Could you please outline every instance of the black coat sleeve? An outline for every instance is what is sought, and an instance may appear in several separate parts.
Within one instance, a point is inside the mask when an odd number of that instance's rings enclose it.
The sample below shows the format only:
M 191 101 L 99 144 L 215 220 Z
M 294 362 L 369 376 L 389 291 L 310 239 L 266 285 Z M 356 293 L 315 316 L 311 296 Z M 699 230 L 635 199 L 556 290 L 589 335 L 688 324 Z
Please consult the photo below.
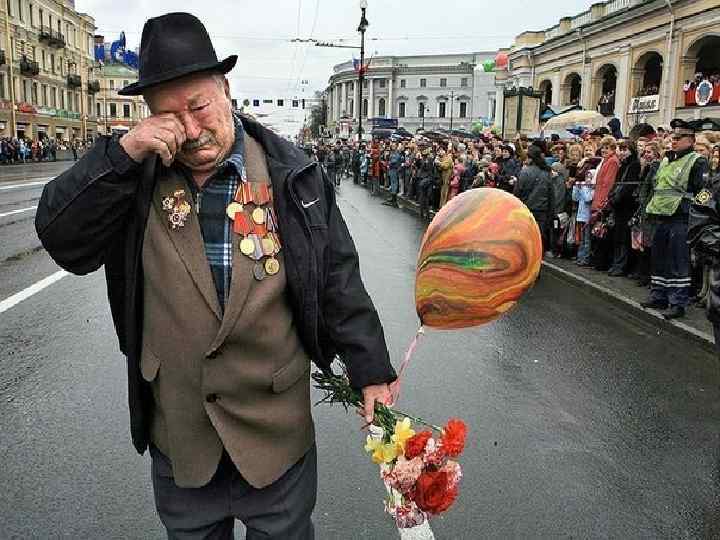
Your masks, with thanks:
M 366 290 L 361 277 L 358 256 L 355 245 L 335 200 L 335 191 L 329 180 L 324 178 L 326 198 L 328 202 L 328 229 L 329 261 L 323 294 L 322 310 L 326 327 L 342 361 L 346 366 L 351 385 L 356 389 L 375 384 L 390 383 L 396 379 L 396 374 L 391 364 L 383 330 L 378 314 Z
M 42 244 L 59 266 L 75 274 L 86 274 L 98 269 L 104 262 L 107 251 L 118 239 L 117 233 L 123 229 L 137 192 L 138 172 L 139 166 L 125 152 L 115 138 L 103 137 L 72 167 L 46 185 L 41 197 L 35 219 L 35 227 Z

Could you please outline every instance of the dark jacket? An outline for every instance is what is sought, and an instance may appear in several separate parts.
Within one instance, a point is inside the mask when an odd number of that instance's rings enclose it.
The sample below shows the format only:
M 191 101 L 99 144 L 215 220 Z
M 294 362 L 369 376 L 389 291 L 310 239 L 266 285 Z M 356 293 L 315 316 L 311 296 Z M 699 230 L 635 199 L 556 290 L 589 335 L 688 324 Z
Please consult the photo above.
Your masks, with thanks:
M 554 212 L 554 189 L 550 171 L 540 169 L 537 165 L 531 164 L 522 169 L 514 190 L 514 194 L 526 205 L 533 214 L 544 214 L 547 216 Z
M 336 204 L 334 189 L 318 164 L 307 159 L 303 153 L 253 120 L 242 117 L 245 132 L 258 141 L 265 151 L 273 188 L 275 207 L 283 240 L 288 281 L 288 296 L 299 336 L 306 350 L 318 367 L 327 371 L 336 354 L 345 362 L 352 385 L 356 388 L 393 381 L 396 376 L 389 360 L 382 327 L 375 309 L 362 283 L 355 246 Z M 46 185 L 38 207 L 35 224 L 41 243 L 60 266 L 75 274 L 86 274 L 104 266 L 109 301 L 121 351 L 127 356 L 131 429 L 134 445 L 140 454 L 146 449 L 153 401 L 150 388 L 139 373 L 143 322 L 143 287 L 142 246 L 155 183 L 162 165 L 155 156 L 138 165 L 129 158 L 115 138 L 102 137 L 74 166 Z M 305 208 L 302 203 L 318 199 L 318 203 Z
M 689 219 L 688 242 L 695 252 L 699 259 L 710 266 L 709 281 L 709 290 L 707 298 L 707 318 L 716 325 L 720 323 L 720 189 L 718 189 L 720 177 L 711 179 L 710 185 L 700 192 L 695 198 L 689 212 Z
M 509 159 L 503 160 L 499 163 L 500 170 L 499 171 L 499 179 L 498 186 L 499 188 L 509 192 L 513 192 L 514 187 L 511 181 L 511 177 L 519 178 L 522 168 L 522 163 L 514 157 L 510 157 Z
M 625 224 L 630 220 L 636 209 L 636 200 L 634 196 L 638 186 L 641 168 L 640 163 L 636 156 L 630 155 L 627 159 L 623 160 L 619 169 L 617 179 L 608 197 L 608 209 L 611 209 L 615 216 L 616 222 Z

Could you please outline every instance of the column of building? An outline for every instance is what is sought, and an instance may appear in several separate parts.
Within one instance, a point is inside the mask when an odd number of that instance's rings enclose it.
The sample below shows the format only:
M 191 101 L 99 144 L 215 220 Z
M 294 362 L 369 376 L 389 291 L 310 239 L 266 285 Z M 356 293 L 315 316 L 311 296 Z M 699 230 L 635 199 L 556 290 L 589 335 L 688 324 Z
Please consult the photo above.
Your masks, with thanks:
M 374 117 L 374 112 L 375 108 L 374 103 L 374 78 L 368 77 L 368 112 L 367 117 L 370 118 Z
M 387 81 L 388 87 L 388 102 L 386 108 L 386 118 L 394 118 L 394 106 L 393 108 L 394 98 L 393 91 L 394 79 L 392 73 L 391 74 Z

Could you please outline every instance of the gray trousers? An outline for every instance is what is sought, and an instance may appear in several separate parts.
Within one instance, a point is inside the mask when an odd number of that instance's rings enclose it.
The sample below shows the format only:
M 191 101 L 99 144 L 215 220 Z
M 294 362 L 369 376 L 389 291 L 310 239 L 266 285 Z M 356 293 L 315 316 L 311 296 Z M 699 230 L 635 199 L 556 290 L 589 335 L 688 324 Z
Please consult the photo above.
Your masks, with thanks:
M 316 502 L 317 486 L 317 455 L 315 445 L 279 479 L 271 485 L 261 489 L 254 488 L 242 477 L 225 451 L 216 472 L 208 484 L 199 488 L 180 488 L 175 484 L 169 459 L 151 444 L 152 464 L 151 468 L 156 507 L 160 518 L 167 531 L 169 540 L 233 540 L 234 519 L 242 520 L 247 529 L 246 540 L 266 539 L 314 540 L 314 529 L 311 517 Z

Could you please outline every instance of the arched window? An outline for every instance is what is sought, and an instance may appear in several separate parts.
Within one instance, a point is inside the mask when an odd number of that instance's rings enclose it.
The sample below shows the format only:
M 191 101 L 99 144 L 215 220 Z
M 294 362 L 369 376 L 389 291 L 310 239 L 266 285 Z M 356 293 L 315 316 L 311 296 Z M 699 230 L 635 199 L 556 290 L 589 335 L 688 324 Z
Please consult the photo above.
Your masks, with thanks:
M 687 61 L 681 63 L 683 87 L 681 94 L 685 106 L 690 106 L 716 104 L 720 96 L 720 36 L 714 35 L 709 35 L 699 39 L 691 44 L 685 56 Z
M 541 82 L 539 89 L 542 95 L 542 100 L 545 105 L 552 105 L 553 87 L 552 82 L 548 80 L 545 80 Z
M 378 101 L 378 116 L 380 117 L 384 117 L 386 113 L 386 103 L 384 98 L 380 98 Z
M 426 106 L 425 102 L 419 102 L 418 105 L 418 117 L 420 118 L 424 118 L 425 116 Z
M 564 83 L 561 87 L 562 105 L 578 105 L 580 104 L 582 89 L 582 79 L 578 73 L 573 72 L 566 76 Z
M 595 93 L 597 108 L 598 111 L 605 116 L 613 116 L 615 111 L 615 106 L 617 79 L 617 70 L 613 64 L 605 64 L 597 71 L 595 87 Z

